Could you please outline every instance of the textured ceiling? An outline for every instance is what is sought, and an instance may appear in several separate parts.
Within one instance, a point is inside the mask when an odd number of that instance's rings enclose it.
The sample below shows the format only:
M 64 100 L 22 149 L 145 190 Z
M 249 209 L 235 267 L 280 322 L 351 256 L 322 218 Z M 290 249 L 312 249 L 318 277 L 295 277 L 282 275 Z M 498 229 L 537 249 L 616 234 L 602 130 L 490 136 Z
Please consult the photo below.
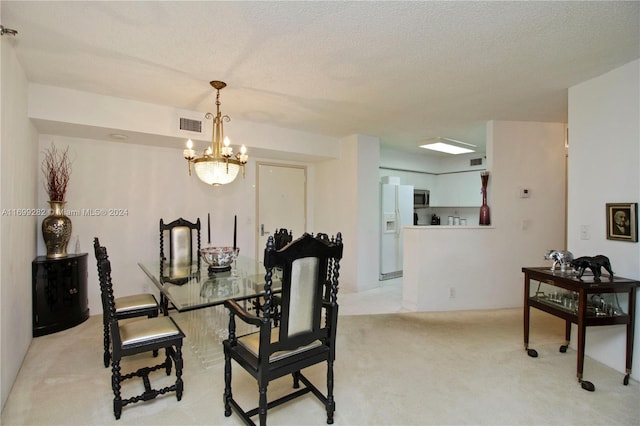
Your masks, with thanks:
M 443 136 L 483 145 L 486 120 L 509 120 L 567 122 L 567 88 L 640 57 L 640 2 L 520 2 L 420 2 L 212 2 L 153 1 L 135 2 L 59 2 L 1 1 L 1 24 L 20 32 L 12 42 L 29 81 L 206 112 L 213 109 L 214 93 L 207 82 L 214 79 L 226 81 L 229 86 L 221 93 L 223 112 L 234 118 L 267 123 L 337 137 L 357 133 L 381 137 L 382 144 L 413 152 L 422 139 Z

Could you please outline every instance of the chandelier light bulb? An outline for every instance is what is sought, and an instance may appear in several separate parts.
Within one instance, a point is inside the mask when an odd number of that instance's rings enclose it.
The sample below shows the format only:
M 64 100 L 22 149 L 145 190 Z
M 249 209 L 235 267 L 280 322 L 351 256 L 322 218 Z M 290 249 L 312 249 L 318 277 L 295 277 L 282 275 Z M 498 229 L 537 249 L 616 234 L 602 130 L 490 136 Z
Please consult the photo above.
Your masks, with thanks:
M 191 162 L 195 157 L 195 153 L 193 149 L 192 150 L 193 144 L 193 142 L 189 139 L 186 144 L 187 148 L 183 151 L 183 155 L 186 160 L 188 161 L 189 167 L 189 175 L 191 175 Z
M 183 157 L 189 161 L 193 160 L 195 156 L 195 152 L 192 148 L 193 146 L 193 142 L 189 139 L 186 144 L 186 148 L 187 149 L 183 150 Z
M 228 145 L 230 145 L 230 141 L 228 137 L 225 137 L 224 140 L 221 154 L 224 158 L 228 158 L 232 156 L 233 154 L 233 149 Z

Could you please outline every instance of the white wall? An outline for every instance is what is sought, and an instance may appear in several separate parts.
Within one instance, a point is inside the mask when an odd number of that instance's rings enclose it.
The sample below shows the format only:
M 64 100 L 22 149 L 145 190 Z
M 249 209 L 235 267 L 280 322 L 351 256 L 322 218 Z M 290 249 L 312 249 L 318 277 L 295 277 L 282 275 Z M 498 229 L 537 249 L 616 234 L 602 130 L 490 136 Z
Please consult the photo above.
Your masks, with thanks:
M 473 170 L 484 170 L 487 166 L 486 153 L 473 153 L 442 157 L 438 162 L 439 169 L 438 170 L 439 173 L 446 173 Z M 480 165 L 470 166 L 470 159 L 482 159 L 482 163 Z
M 640 61 L 636 60 L 619 68 L 569 89 L 569 177 L 568 194 L 568 248 L 576 256 L 603 254 L 609 257 L 615 273 L 633 279 L 640 279 L 640 245 L 636 243 L 606 240 L 606 203 L 617 202 L 638 202 L 640 198 L 640 125 Z M 588 328 L 586 351 L 588 355 L 622 372 L 625 368 L 625 329 L 620 326 Z M 633 362 L 633 377 L 640 380 L 640 357 L 636 355 Z M 590 238 L 586 240 L 580 239 L 580 227 L 584 225 L 589 227 Z M 636 350 L 640 339 L 640 321 L 636 318 L 635 334 Z M 640 313 L 640 299 L 637 297 L 636 314 Z
M 72 172 L 68 190 L 66 208 L 73 224 L 72 239 L 67 250 L 73 253 L 75 239 L 79 237 L 81 252 L 89 252 L 89 307 L 92 315 L 102 313 L 93 248 L 93 238 L 98 237 L 102 245 L 106 246 L 113 264 L 113 274 L 115 290 L 118 296 L 136 293 L 149 289 L 149 281 L 139 268 L 137 262 L 155 260 L 159 253 L 159 220 L 171 221 L 180 217 L 193 221 L 200 217 L 202 228 L 201 234 L 203 247 L 207 241 L 207 214 L 211 214 L 211 236 L 213 245 L 231 245 L 234 215 L 238 215 L 238 245 L 244 253 L 254 254 L 255 173 L 254 160 L 248 164 L 246 179 L 239 177 L 230 185 L 211 187 L 199 181 L 195 175 L 189 176 L 186 162 L 177 149 L 73 138 L 56 135 L 40 135 L 40 151 L 54 142 L 59 149 L 68 146 L 73 159 Z M 48 198 L 43 188 L 38 187 L 38 207 L 46 207 Z M 46 253 L 42 235 L 38 233 L 38 254 Z M 107 214 L 91 215 L 86 211 L 102 210 Z
M 523 280 L 522 267 L 545 265 L 544 252 L 548 249 L 564 248 L 564 188 L 565 172 L 564 123 L 545 123 L 492 121 L 487 126 L 488 155 L 490 175 L 488 190 L 491 213 L 491 227 L 470 228 L 450 227 L 405 227 L 403 295 L 404 306 L 409 310 L 426 311 L 501 308 L 523 306 Z M 524 186 L 531 189 L 531 198 L 519 198 L 519 188 Z M 454 288 L 455 298 L 450 297 L 449 288 Z
M 492 121 L 488 127 L 493 142 L 489 159 L 490 163 L 490 173 L 488 195 L 492 218 L 492 225 L 499 226 L 506 231 L 504 235 L 513 249 L 525 254 L 525 259 L 530 259 L 531 264 L 513 266 L 534 266 L 543 264 L 543 256 L 546 249 L 564 248 L 565 174 L 566 149 L 564 144 L 566 124 L 562 123 L 548 123 L 501 121 Z M 520 198 L 520 188 L 529 188 L 530 198 Z
M 426 172 L 433 173 L 439 171 L 439 162 L 435 157 L 426 155 L 415 155 L 408 153 L 390 149 L 385 147 L 380 147 L 379 151 L 380 159 L 379 161 L 380 167 L 394 169 L 418 172 Z
M 357 255 L 357 285 L 358 291 L 370 289 L 378 285 L 377 280 L 379 276 L 379 261 L 380 245 L 379 224 L 380 188 L 377 180 L 379 159 L 379 138 L 370 136 L 358 135 L 357 140 L 357 198 L 358 205 L 357 216 L 358 242 Z
M 378 178 L 379 143 L 377 138 L 360 135 L 354 135 L 343 139 L 340 157 L 336 160 L 324 161 L 316 164 L 316 184 L 315 216 L 316 229 L 330 234 L 339 231 L 343 233 L 344 251 L 340 274 L 340 287 L 353 291 L 361 291 L 377 286 L 378 256 L 379 249 L 378 216 L 379 195 Z
M 0 346 L 0 397 L 3 408 L 32 338 L 31 262 L 36 256 L 36 217 L 32 215 L 24 216 L 16 216 L 16 209 L 27 209 L 35 206 L 38 168 L 37 164 L 37 133 L 27 118 L 27 81 L 23 71 L 16 58 L 11 38 L 5 36 L 0 40 L 1 44 L 0 91 L 1 95 L 0 114 L 0 170 L 1 182 L 0 209 L 4 212 L 0 217 L 0 320 L 2 327 Z

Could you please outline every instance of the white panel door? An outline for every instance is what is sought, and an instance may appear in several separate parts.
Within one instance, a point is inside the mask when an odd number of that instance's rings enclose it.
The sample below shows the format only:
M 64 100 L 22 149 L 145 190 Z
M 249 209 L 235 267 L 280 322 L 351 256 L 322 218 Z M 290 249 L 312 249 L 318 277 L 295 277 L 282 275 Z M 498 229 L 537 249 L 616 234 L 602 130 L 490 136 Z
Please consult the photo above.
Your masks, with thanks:
M 256 258 L 262 262 L 268 236 L 273 234 L 277 228 L 285 228 L 293 233 L 294 239 L 300 237 L 306 230 L 306 168 L 302 166 L 292 166 L 277 164 L 257 163 L 257 206 L 256 223 L 258 227 L 257 231 Z

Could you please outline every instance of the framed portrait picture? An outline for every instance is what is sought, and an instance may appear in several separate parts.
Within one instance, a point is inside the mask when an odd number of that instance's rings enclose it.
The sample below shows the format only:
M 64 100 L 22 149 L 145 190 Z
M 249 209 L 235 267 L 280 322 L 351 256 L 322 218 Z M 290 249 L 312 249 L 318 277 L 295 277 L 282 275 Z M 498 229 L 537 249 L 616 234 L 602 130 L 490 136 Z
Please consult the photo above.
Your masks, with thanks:
M 607 239 L 632 242 L 638 242 L 637 217 L 637 203 L 606 203 Z

